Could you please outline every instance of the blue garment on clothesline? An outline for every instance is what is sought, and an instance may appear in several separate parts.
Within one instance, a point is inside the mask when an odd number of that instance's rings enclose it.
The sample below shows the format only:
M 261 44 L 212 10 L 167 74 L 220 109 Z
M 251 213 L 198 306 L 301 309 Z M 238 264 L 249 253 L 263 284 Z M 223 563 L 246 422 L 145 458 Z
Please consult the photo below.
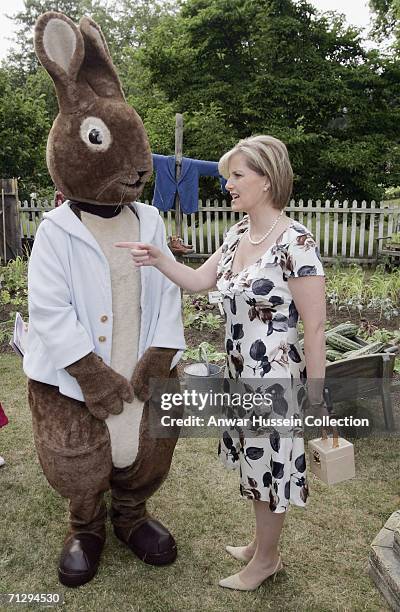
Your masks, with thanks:
M 168 211 L 174 207 L 175 197 L 177 190 L 180 198 L 180 204 L 182 212 L 189 214 L 196 212 L 198 209 L 198 198 L 199 176 L 213 176 L 219 178 L 221 186 L 221 190 L 225 193 L 225 185 L 227 181 L 218 173 L 218 162 L 198 160 L 182 157 L 181 174 L 177 182 L 175 176 L 175 156 L 166 156 L 153 154 L 153 163 L 156 174 L 155 187 L 153 199 L 153 205 L 162 211 Z

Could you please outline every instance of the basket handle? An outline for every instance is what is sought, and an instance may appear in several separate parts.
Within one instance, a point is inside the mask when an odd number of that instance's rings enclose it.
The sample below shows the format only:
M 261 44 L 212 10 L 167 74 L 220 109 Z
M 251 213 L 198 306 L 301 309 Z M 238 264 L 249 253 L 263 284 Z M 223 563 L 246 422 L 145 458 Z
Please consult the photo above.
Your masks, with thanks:
M 330 415 L 334 414 L 333 413 L 333 407 L 329 389 L 325 387 L 323 391 L 323 394 L 327 409 Z M 339 435 L 336 426 L 331 426 L 332 434 L 332 448 L 339 448 Z M 321 439 L 326 440 L 328 439 L 327 430 L 325 427 L 322 427 L 322 432 Z
M 332 447 L 334 448 L 338 448 L 339 446 L 339 436 L 338 431 L 336 427 L 332 427 L 332 436 L 333 434 L 332 441 Z M 322 428 L 322 432 L 321 439 L 323 440 L 327 440 L 328 438 L 327 431 L 325 427 Z
M 202 342 L 199 346 L 199 359 L 205 363 L 207 370 L 207 377 L 210 373 L 210 367 L 207 353 L 203 345 L 203 343 Z

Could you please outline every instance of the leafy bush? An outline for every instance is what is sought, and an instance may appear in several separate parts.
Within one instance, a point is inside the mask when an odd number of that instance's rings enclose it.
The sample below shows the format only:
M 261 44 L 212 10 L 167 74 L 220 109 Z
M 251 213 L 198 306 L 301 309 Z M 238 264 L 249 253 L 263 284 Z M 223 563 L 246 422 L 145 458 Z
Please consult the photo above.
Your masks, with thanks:
M 208 299 L 206 295 L 198 294 L 193 295 L 185 295 L 183 301 L 183 309 L 184 327 L 190 327 L 201 331 L 206 330 L 218 330 L 222 324 L 222 318 L 219 314 L 215 314 L 211 311 L 215 309 L 215 306 L 208 303 Z
M 400 269 L 387 274 L 382 266 L 378 266 L 372 275 L 368 279 L 365 270 L 356 264 L 344 269 L 334 268 L 327 274 L 327 301 L 337 310 L 357 311 L 361 314 L 366 309 L 378 310 L 380 318 L 390 319 L 399 315 L 400 289 Z
M 28 315 L 27 280 L 27 262 L 18 256 L 14 261 L 10 261 L 6 266 L 0 268 L 0 344 L 8 341 L 12 334 L 14 325 L 15 313 L 20 312 L 25 319 Z
M 400 198 L 400 186 L 392 186 L 385 189 L 384 200 L 387 200 Z
M 395 232 L 397 233 L 392 234 L 390 238 L 390 242 L 394 244 L 400 244 L 400 232 Z

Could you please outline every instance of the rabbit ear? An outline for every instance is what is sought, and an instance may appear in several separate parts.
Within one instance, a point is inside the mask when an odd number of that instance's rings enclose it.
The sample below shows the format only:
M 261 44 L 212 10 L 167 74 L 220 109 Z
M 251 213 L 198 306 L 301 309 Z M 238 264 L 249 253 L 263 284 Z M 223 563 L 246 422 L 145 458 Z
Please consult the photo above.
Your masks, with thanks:
M 81 75 L 97 96 L 101 97 L 125 100 L 121 84 L 117 73 L 112 61 L 106 42 L 99 26 L 91 19 L 85 16 L 80 21 L 79 26 L 84 40 L 85 50 L 85 55 L 81 71 Z
M 41 15 L 36 22 L 34 35 L 35 51 L 40 62 L 53 79 L 55 86 L 61 112 L 70 113 L 76 112 L 82 105 L 82 100 L 78 90 L 77 81 L 80 68 L 84 58 L 84 44 L 82 36 L 76 25 L 67 17 L 61 13 L 51 11 Z

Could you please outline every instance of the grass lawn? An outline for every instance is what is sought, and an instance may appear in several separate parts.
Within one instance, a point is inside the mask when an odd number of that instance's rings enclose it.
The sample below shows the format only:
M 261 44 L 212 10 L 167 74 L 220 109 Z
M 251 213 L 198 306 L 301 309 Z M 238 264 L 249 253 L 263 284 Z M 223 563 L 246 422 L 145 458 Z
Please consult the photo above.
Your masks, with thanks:
M 0 469 L 1 512 L 0 531 L 0 592 L 63 592 L 68 612 L 105 610 L 158 612 L 217 611 L 308 611 L 357 610 L 380 611 L 389 609 L 368 577 L 367 562 L 370 543 L 391 513 L 400 507 L 399 439 L 355 440 L 357 478 L 330 488 L 311 476 L 311 496 L 307 510 L 292 508 L 288 515 L 282 542 L 282 551 L 285 568 L 274 583 L 266 583 L 255 593 L 243 593 L 224 590 L 217 586 L 218 580 L 238 570 L 239 564 L 225 553 L 224 544 L 243 544 L 250 538 L 253 525 L 250 502 L 240 499 L 236 473 L 223 471 L 216 458 L 216 439 L 180 439 L 169 478 L 150 504 L 151 511 L 172 530 L 178 542 L 179 556 L 174 565 L 163 568 L 153 568 L 142 563 L 117 541 L 110 530 L 99 573 L 91 583 L 75 590 L 62 588 L 56 578 L 56 565 L 66 527 L 66 503 L 47 484 L 39 466 L 33 444 L 25 381 L 18 358 L 10 354 L 0 354 L 0 397 L 11 423 L 0 431 L 0 454 L 6 458 L 6 466 Z

